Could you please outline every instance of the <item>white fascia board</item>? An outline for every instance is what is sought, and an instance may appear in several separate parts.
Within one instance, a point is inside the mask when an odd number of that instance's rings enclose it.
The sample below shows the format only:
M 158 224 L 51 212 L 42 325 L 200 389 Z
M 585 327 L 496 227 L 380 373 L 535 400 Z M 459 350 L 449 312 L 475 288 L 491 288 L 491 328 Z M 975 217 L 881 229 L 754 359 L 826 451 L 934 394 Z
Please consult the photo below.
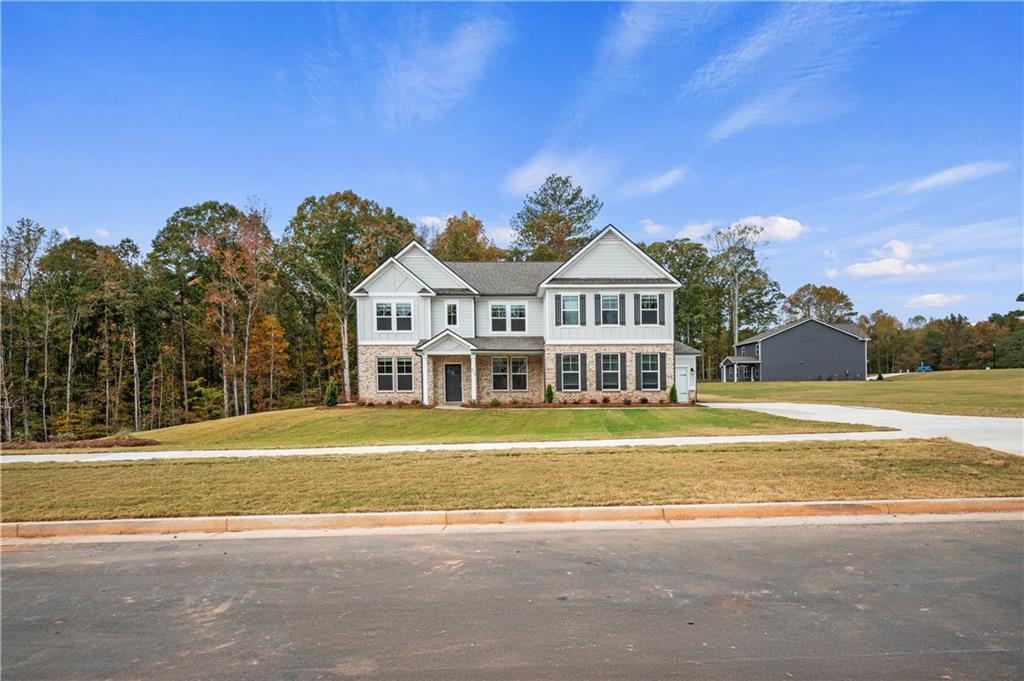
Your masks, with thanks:
M 430 251 L 414 240 L 413 240 L 393 257 L 398 258 L 412 248 L 416 248 L 426 255 L 428 258 L 461 283 L 474 294 L 479 294 L 478 291 L 441 261 L 434 256 Z
M 539 284 L 539 288 L 547 286 L 552 279 L 556 278 L 558 274 L 582 256 L 600 239 L 610 232 L 618 236 L 644 260 L 650 265 L 668 277 L 675 284 L 674 288 L 681 288 L 681 283 L 662 266 L 654 260 L 641 249 L 628 237 L 613 225 L 609 224 L 589 241 L 584 247 L 561 265 L 555 271 Z
M 421 352 L 428 350 L 430 346 L 441 340 L 445 337 L 450 337 L 463 344 L 470 350 L 475 350 L 478 348 L 469 341 L 450 329 L 451 328 L 446 328 L 424 343 L 419 350 Z
M 366 285 L 382 272 L 387 265 L 393 264 L 400 268 L 401 271 L 419 283 L 422 287 L 428 289 L 433 294 L 433 289 L 424 282 L 394 257 L 387 259 L 357 285 L 352 289 L 355 291 L 362 288 Z M 355 295 L 367 295 L 365 294 L 352 294 Z

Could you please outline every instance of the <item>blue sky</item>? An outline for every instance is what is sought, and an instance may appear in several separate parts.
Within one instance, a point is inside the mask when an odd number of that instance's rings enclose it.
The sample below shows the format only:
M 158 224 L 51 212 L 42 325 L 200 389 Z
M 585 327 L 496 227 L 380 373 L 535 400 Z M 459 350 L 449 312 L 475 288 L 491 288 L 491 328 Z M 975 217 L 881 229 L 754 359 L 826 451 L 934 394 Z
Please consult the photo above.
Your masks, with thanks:
M 500 244 L 508 240 L 508 219 L 549 172 L 569 173 L 606 202 L 599 223 L 614 223 L 637 240 L 706 236 L 710 228 L 748 219 L 765 226 L 767 265 L 786 293 L 807 282 L 832 284 L 848 292 L 862 313 L 881 307 L 903 318 L 963 312 L 975 320 L 1010 308 L 1023 288 L 1022 87 L 1024 5 L 1018 4 L 516 4 L 44 4 L 2 4 L 3 130 L 3 223 L 27 215 L 49 227 L 108 243 L 131 236 L 144 248 L 175 208 L 209 199 L 239 203 L 256 196 L 270 205 L 274 232 L 280 234 L 302 197 L 349 188 L 428 226 L 464 209 L 479 216 Z

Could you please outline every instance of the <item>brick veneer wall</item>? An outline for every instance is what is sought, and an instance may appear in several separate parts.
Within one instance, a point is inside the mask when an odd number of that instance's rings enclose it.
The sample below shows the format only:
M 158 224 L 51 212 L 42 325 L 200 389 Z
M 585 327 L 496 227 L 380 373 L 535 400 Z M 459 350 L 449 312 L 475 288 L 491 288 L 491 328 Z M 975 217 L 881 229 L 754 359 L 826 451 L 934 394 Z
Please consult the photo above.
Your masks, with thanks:
M 645 396 L 650 402 L 668 401 L 669 390 L 674 382 L 674 349 L 671 343 L 644 345 L 551 345 L 546 347 L 544 356 L 546 384 L 552 385 L 555 391 L 555 402 L 589 402 L 592 398 L 600 402 L 607 396 L 611 402 L 620 402 L 627 398 L 635 402 Z M 635 357 L 636 353 L 666 353 L 666 385 L 664 390 L 635 390 L 636 375 Z M 586 353 L 587 390 L 579 391 L 558 391 L 556 376 L 556 354 L 572 354 L 575 353 Z M 626 353 L 626 382 L 623 390 L 597 390 L 597 378 L 596 357 L 597 353 Z M 679 395 L 680 401 L 687 401 L 686 395 Z
M 492 398 L 497 399 L 503 404 L 510 403 L 513 399 L 523 403 L 538 403 L 543 401 L 543 397 L 545 385 L 544 372 L 544 358 L 540 355 L 526 355 L 527 361 L 527 391 L 494 391 L 492 385 L 491 356 L 481 355 L 477 357 L 478 371 L 478 401 L 486 405 Z M 512 354 L 508 358 L 525 356 Z M 511 387 L 511 374 L 508 382 Z M 506 355 L 497 355 L 503 357 Z
M 376 403 L 384 403 L 389 400 L 393 403 L 412 403 L 420 400 L 422 396 L 421 385 L 421 357 L 412 351 L 412 346 L 386 345 L 376 345 L 364 346 L 360 345 L 357 350 L 358 372 L 358 395 L 359 399 Z M 378 357 L 413 357 L 413 390 L 409 392 L 400 392 L 396 391 L 382 392 L 377 391 L 377 366 L 376 362 Z

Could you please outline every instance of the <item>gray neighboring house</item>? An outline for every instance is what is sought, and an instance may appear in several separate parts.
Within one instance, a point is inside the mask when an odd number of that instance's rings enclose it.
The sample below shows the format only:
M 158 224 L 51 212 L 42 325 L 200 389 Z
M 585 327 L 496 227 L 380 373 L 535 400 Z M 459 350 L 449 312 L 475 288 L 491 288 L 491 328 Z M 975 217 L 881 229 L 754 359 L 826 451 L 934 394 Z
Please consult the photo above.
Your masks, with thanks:
M 805 318 L 750 337 L 735 346 L 735 355 L 726 358 L 720 363 L 722 382 L 829 380 L 867 380 L 867 344 L 869 337 L 857 326 L 846 324 L 831 324 L 812 318 Z

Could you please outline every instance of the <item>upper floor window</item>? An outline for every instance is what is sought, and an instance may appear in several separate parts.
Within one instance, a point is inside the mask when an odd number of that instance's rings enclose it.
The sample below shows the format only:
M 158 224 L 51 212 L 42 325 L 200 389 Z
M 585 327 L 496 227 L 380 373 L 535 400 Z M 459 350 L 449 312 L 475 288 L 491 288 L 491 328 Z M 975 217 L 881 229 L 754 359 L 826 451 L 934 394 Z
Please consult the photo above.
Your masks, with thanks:
M 411 303 L 396 303 L 395 308 L 396 323 L 395 328 L 398 331 L 412 331 L 412 307 Z
M 561 295 L 561 325 L 566 326 L 578 326 L 580 323 L 580 295 Z
M 490 307 L 491 325 L 491 332 L 503 332 L 507 331 L 521 333 L 526 331 L 527 308 L 525 303 L 492 303 Z
M 658 325 L 659 321 L 659 298 L 657 294 L 640 294 L 640 323 L 643 325 Z
M 491 318 L 491 332 L 503 332 L 507 330 L 507 309 L 505 305 L 501 304 L 493 304 L 490 306 Z
M 620 354 L 601 354 L 600 378 L 602 390 L 620 390 Z
M 412 303 L 376 303 L 375 308 L 376 331 L 412 331 Z
M 601 325 L 618 325 L 620 322 L 621 309 L 620 311 L 620 296 L 616 294 L 608 295 L 602 294 L 600 300 Z
M 376 331 L 392 331 L 392 305 L 389 303 L 376 303 Z
M 453 327 L 458 325 L 458 302 L 448 302 L 446 305 L 446 324 Z
M 513 304 L 509 306 L 510 315 L 510 330 L 513 332 L 526 332 L 526 304 Z

